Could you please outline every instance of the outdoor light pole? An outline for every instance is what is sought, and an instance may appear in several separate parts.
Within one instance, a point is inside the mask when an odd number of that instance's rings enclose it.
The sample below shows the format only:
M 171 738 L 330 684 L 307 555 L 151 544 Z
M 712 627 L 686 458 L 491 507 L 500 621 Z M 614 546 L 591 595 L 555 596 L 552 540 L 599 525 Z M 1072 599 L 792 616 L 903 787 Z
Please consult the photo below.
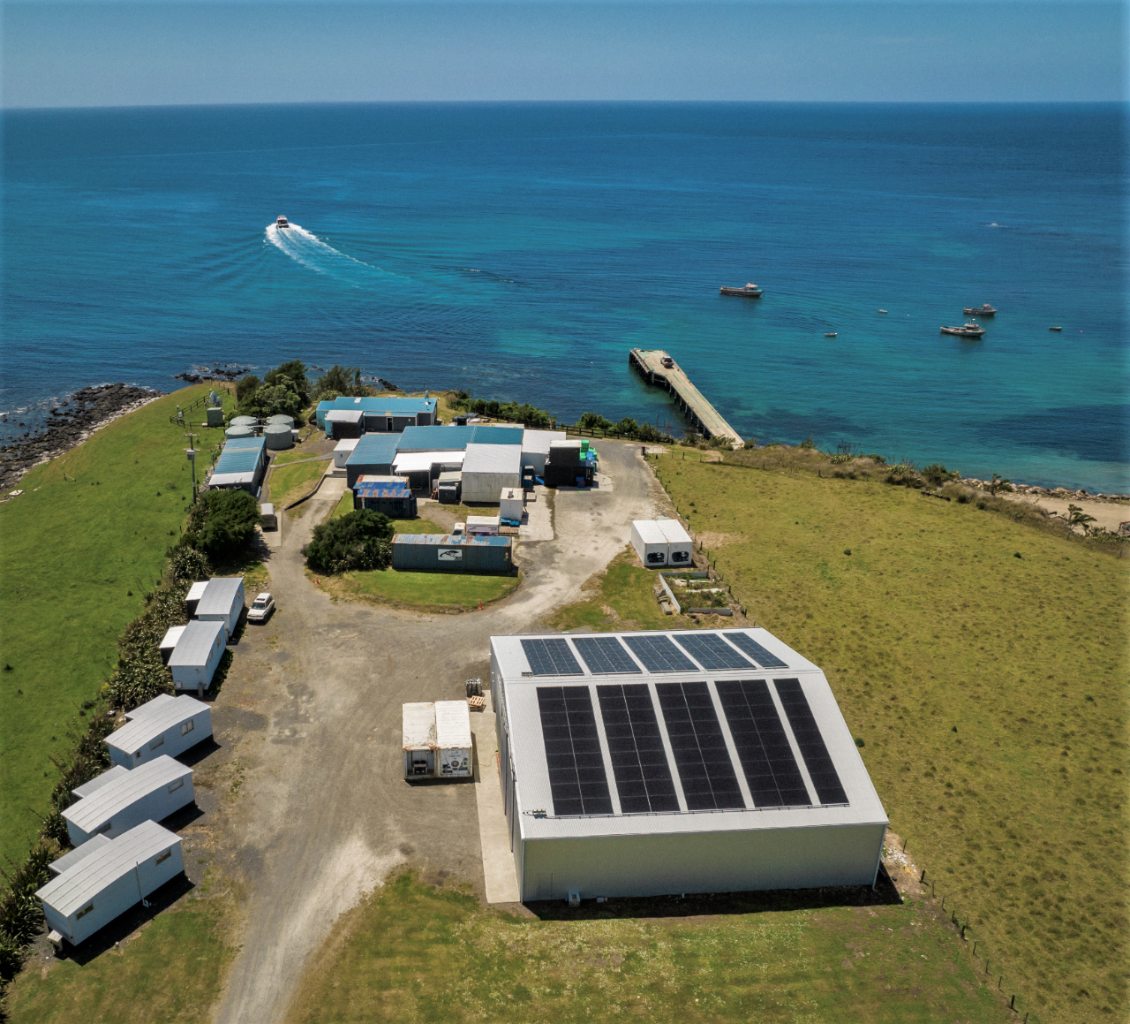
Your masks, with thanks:
M 190 447 L 185 449 L 187 457 L 192 466 L 193 490 L 192 500 L 195 505 L 197 498 L 197 490 L 195 468 L 195 459 L 196 451 L 194 447 Z M 191 445 L 199 435 L 190 433 L 187 433 L 182 436 L 188 437 Z

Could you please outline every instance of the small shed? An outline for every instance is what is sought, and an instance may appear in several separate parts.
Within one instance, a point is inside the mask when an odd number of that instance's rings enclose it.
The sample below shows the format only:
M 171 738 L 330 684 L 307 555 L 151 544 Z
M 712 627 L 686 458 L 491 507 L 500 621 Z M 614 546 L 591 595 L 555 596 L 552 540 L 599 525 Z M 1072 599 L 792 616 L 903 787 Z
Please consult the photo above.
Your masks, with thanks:
M 392 568 L 401 571 L 428 571 L 458 573 L 509 575 L 513 570 L 512 541 L 510 537 L 488 536 L 465 536 L 397 534 L 392 541 Z
M 196 690 L 199 696 L 210 687 L 213 677 L 225 650 L 227 635 L 224 622 L 217 620 L 193 620 L 185 628 L 169 660 L 168 665 L 172 673 L 175 688 L 179 690 Z
M 101 784 L 92 792 L 87 792 L 76 802 L 62 811 L 72 845 L 79 846 L 95 835 L 103 834 L 112 839 L 146 820 L 160 821 L 194 801 L 192 770 L 166 755 L 162 755 L 130 771 L 117 764 L 97 780 Z
M 467 701 L 446 701 L 406 703 L 403 707 L 403 730 L 404 774 L 406 779 L 469 777 L 473 775 L 472 736 Z
M 693 543 L 691 537 L 685 529 L 677 520 L 669 518 L 661 518 L 656 521 L 668 545 L 668 565 L 687 566 L 693 562 Z
M 70 862 L 62 872 L 37 891 L 48 925 L 75 947 L 184 871 L 179 836 L 152 821 L 145 821 L 116 838 L 102 842 L 89 854 Z
M 523 519 L 525 504 L 525 494 L 524 489 L 520 488 L 508 488 L 502 491 L 500 497 L 500 518 L 503 523 L 513 526 L 519 526 Z
M 467 446 L 465 459 L 462 466 L 462 500 L 466 503 L 497 503 L 502 490 L 521 487 L 522 450 L 520 444 L 482 444 L 472 443 Z
M 668 542 L 657 522 L 653 520 L 638 520 L 632 522 L 631 543 L 644 566 L 650 568 L 664 567 L 668 562 Z
M 261 525 L 261 529 L 265 531 L 274 531 L 278 529 L 278 522 L 275 508 L 273 503 L 262 503 L 260 507 Z
M 499 516 L 467 516 L 465 531 L 467 536 L 499 536 L 501 521 Z
M 386 481 L 372 481 L 367 476 L 359 480 L 353 489 L 355 510 L 366 509 L 381 513 L 391 518 L 414 518 L 417 514 L 417 499 L 408 486 L 407 478 L 396 477 Z
M 159 645 L 159 650 L 163 663 L 167 665 L 175 647 L 186 627 L 178 625 L 170 627 L 161 641 Z
M 245 607 L 244 578 L 240 577 L 215 577 L 210 579 L 196 607 L 195 618 L 204 621 L 220 621 L 224 623 L 229 638 L 235 631 Z
M 161 755 L 176 756 L 213 736 L 209 705 L 183 694 L 175 698 L 162 700 L 160 697 L 137 708 L 131 721 L 105 738 L 113 764 L 132 769 Z
M 355 450 L 360 442 L 360 438 L 346 438 L 341 440 L 335 445 L 333 457 L 335 469 L 344 469 L 348 460 Z
M 360 438 L 363 432 L 363 421 L 364 415 L 362 409 L 344 409 L 336 408 L 328 411 L 324 417 L 326 436 L 335 439 Z
M 206 409 L 206 426 L 211 427 L 223 427 L 224 423 L 224 412 L 222 407 L 213 407 L 211 406 Z

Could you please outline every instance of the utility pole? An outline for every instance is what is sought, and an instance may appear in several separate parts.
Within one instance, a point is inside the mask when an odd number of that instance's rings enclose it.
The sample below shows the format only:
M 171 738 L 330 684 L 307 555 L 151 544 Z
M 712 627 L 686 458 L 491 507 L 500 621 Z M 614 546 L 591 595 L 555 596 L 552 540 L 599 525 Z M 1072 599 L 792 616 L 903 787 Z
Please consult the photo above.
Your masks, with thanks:
M 199 435 L 192 433 L 186 433 L 181 435 L 190 438 L 190 447 L 185 449 L 187 457 L 192 466 L 193 491 L 192 500 L 195 505 L 197 498 L 197 491 L 195 467 L 195 461 L 196 449 L 191 446 Z

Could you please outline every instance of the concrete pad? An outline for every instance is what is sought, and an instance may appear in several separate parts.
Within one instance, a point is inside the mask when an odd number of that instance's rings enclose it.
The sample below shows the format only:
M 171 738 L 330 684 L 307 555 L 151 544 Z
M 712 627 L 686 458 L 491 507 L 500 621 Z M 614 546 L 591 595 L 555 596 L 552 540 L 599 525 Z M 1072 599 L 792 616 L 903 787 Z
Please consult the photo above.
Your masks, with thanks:
M 483 865 L 487 903 L 519 903 L 519 894 L 511 845 L 509 825 L 505 815 L 498 761 L 495 715 L 490 700 L 489 691 L 484 691 L 487 701 L 484 712 L 471 712 L 471 723 L 475 741 L 476 764 L 475 769 L 475 786 Z
M 346 477 L 344 473 L 340 475 L 334 474 L 326 474 L 315 498 L 321 500 L 331 500 L 335 502 L 339 501 L 346 491 Z
M 545 488 L 536 488 L 534 494 L 541 492 L 541 499 L 531 502 L 527 501 L 526 510 L 526 521 L 522 524 L 519 535 L 521 540 L 525 542 L 552 541 L 554 537 L 552 514 L 549 506 L 549 502 L 545 500 Z

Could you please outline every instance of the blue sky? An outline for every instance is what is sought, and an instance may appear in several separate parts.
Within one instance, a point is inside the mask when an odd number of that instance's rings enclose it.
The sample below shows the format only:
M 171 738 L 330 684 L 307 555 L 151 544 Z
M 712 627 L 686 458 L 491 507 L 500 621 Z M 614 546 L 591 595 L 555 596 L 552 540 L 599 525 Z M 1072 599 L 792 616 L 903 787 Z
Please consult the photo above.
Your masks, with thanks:
M 236 103 L 440 100 L 1101 101 L 1127 99 L 1127 16 L 1125 4 L 1091 2 L 833 2 L 724 3 L 690 0 L 564 3 L 419 0 L 410 3 L 252 2 L 63 3 L 29 0 L 3 3 L 3 106 L 34 107 Z

